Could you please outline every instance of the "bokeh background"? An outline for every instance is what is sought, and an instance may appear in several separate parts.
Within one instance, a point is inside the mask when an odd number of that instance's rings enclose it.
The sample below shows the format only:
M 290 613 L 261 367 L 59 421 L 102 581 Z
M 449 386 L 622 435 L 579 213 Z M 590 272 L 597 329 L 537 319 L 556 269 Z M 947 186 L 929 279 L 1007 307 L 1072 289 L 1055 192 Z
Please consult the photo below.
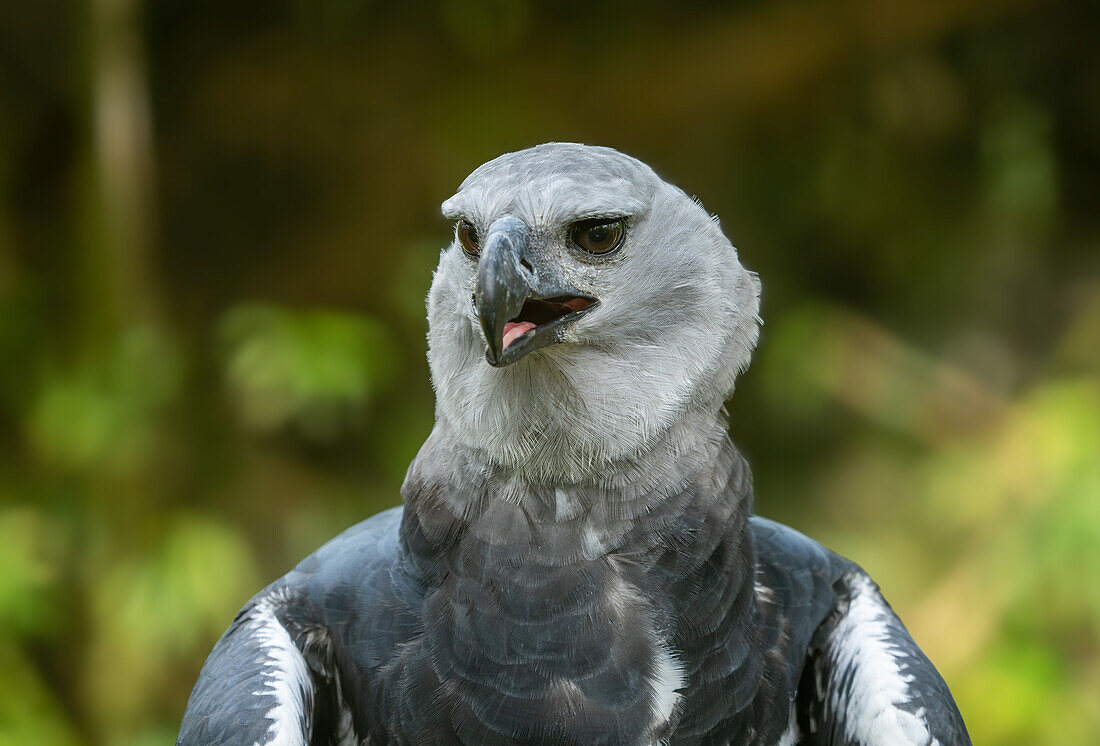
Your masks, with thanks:
M 1100 744 L 1100 43 L 1100 5 L 1048 0 L 750 0 L 734 3 L 316 0 L 40 0 L 0 4 L 0 745 L 169 745 L 205 653 L 251 594 L 348 525 L 395 503 L 406 466 L 431 427 L 434 404 L 426 371 L 424 297 L 439 250 L 451 235 L 437 208 L 471 169 L 499 153 L 554 139 L 609 144 L 639 157 L 704 201 L 763 280 L 765 329 L 755 361 L 731 403 L 734 436 L 755 467 L 758 512 L 783 520 L 861 562 L 875 577 L 953 688 L 977 744 Z

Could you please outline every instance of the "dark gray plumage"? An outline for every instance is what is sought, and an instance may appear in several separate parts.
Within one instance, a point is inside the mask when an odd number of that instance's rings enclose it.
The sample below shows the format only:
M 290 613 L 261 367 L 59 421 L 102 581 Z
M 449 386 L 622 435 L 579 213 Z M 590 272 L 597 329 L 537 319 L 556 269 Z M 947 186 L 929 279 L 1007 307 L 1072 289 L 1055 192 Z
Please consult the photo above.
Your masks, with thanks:
M 388 510 L 335 538 L 250 602 L 210 655 L 188 703 L 177 744 L 893 744 L 969 744 L 968 735 L 946 686 L 861 569 L 787 527 L 752 516 L 750 470 L 729 439 L 723 405 L 756 340 L 759 285 L 703 208 L 637 161 L 610 149 L 553 143 L 502 157 L 475 171 L 443 209 L 460 223 L 459 238 L 443 252 L 429 299 L 429 357 L 438 404 L 436 426 L 407 473 L 403 509 Z

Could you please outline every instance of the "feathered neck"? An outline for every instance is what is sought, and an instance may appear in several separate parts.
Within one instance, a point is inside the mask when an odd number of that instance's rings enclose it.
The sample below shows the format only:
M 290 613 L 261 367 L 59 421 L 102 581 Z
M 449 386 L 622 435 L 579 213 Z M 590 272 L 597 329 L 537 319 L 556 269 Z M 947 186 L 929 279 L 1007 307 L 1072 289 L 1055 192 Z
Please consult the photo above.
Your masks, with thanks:
M 403 488 L 406 506 L 400 535 L 409 561 L 424 586 L 425 645 L 433 652 L 430 677 L 400 686 L 422 686 L 417 696 L 447 700 L 440 711 L 480 713 L 474 730 L 462 731 L 469 742 L 498 743 L 500 734 L 529 743 L 560 743 L 561 733 L 617 734 L 616 743 L 652 743 L 676 734 L 723 731 L 760 690 L 764 656 L 757 644 L 754 557 L 747 517 L 751 510 L 751 473 L 726 433 L 725 413 L 686 418 L 647 451 L 592 480 L 560 485 L 533 483 L 514 473 L 503 473 L 449 435 L 445 422 L 439 423 L 411 466 Z M 700 694 L 717 685 L 733 693 L 716 712 Z M 527 711 L 529 717 L 515 722 L 508 713 Z M 473 728 L 470 720 L 455 721 L 455 728 Z
M 570 483 L 547 483 L 495 464 L 454 437 L 445 420 L 440 420 L 410 466 L 401 492 L 406 502 L 404 540 L 417 539 L 414 553 L 441 559 L 456 548 L 455 539 L 469 534 L 485 542 L 490 560 L 515 566 L 530 563 L 555 567 L 625 551 L 635 562 L 652 561 L 671 547 L 685 557 L 702 560 L 713 551 L 712 537 L 741 535 L 752 507 L 751 471 L 728 437 L 725 411 L 692 413 L 680 420 L 634 458 L 618 462 L 594 477 Z M 418 539 L 411 534 L 411 522 L 417 524 Z

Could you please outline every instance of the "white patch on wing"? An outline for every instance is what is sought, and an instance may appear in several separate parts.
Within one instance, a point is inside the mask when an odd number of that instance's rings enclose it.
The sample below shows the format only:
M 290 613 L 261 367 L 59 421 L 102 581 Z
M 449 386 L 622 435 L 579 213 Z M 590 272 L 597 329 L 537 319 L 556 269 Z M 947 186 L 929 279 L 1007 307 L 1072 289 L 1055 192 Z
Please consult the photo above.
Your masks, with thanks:
M 681 696 L 679 691 L 684 685 L 682 666 L 669 650 L 663 647 L 659 649 L 654 664 L 654 673 L 649 682 L 654 694 L 652 707 L 655 720 L 655 729 L 661 727 L 672 719 Z
M 339 713 L 335 736 L 336 746 L 356 746 L 360 743 L 354 728 L 354 723 L 351 711 L 343 695 L 341 682 L 337 675 L 335 682 Z M 364 743 L 369 743 L 369 737 Z
M 304 658 L 284 627 L 275 616 L 270 599 L 265 599 L 254 606 L 248 624 L 249 634 L 258 640 L 266 657 L 262 662 L 263 688 L 252 692 L 254 696 L 273 696 L 277 702 L 264 716 L 272 721 L 263 744 L 257 743 L 253 746 L 302 746 L 309 743 L 312 733 L 312 705 L 314 687 Z
M 902 672 L 890 639 L 892 630 L 889 624 L 892 614 L 869 579 L 861 575 L 852 579 L 852 595 L 848 611 L 830 635 L 827 644 L 828 654 L 836 670 L 827 686 L 828 705 L 842 720 L 847 738 L 856 744 L 896 744 L 900 746 L 938 746 L 938 741 L 932 738 L 919 710 L 916 714 L 898 708 L 910 701 L 909 690 L 913 677 Z
M 788 728 L 781 736 L 775 746 L 796 746 L 801 736 L 798 726 L 795 706 L 792 704 L 790 711 Z

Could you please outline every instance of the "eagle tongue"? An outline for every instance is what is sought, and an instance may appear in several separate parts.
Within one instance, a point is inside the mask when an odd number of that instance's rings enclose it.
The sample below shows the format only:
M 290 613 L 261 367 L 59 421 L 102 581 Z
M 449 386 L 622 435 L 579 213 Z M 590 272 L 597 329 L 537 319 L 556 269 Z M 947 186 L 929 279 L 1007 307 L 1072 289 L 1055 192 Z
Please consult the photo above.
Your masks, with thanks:
M 505 324 L 503 331 L 503 339 L 502 350 L 507 349 L 510 344 L 523 335 L 537 326 L 534 323 L 523 321 L 518 322 L 510 321 Z

